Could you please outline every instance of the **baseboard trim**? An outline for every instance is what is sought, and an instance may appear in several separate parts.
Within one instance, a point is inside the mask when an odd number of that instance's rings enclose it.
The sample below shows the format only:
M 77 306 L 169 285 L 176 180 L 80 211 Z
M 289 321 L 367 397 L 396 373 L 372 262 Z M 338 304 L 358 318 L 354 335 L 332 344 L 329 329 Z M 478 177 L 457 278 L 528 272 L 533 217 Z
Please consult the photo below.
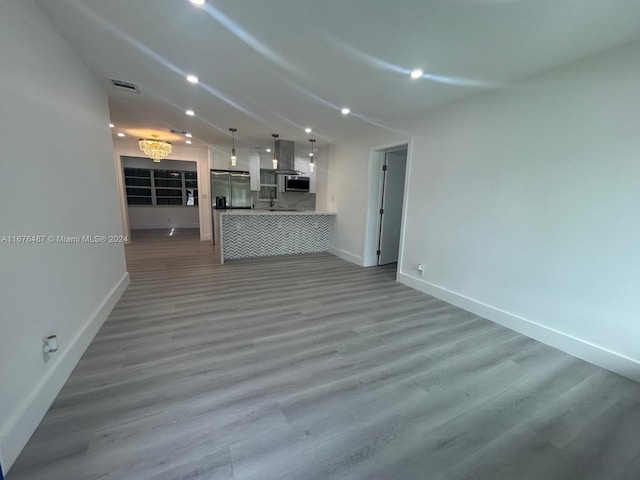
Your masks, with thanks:
M 329 245 L 328 252 L 336 256 L 352 263 L 354 263 L 360 266 L 363 266 L 363 258 L 352 253 L 337 248 Z
M 0 463 L 6 475 L 20 453 L 38 426 L 80 359 L 104 322 L 130 283 L 129 274 L 125 273 L 91 317 L 64 349 L 59 352 L 59 357 L 52 360 L 50 369 L 24 400 L 19 410 L 12 415 L 5 428 L 0 434 Z
M 598 366 L 619 374 L 640 383 L 640 362 L 625 355 L 538 323 L 513 314 L 428 282 L 400 272 L 396 279 L 401 283 L 415 289 L 433 296 L 534 339 Z

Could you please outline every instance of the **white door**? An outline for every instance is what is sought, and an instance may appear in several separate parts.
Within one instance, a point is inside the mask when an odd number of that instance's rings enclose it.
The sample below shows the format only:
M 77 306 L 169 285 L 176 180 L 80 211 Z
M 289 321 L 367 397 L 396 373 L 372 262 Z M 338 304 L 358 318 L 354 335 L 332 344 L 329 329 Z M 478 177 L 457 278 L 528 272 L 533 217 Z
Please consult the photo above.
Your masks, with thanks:
M 383 168 L 383 181 L 380 214 L 380 227 L 378 247 L 378 265 L 384 265 L 398 262 L 399 246 L 404 192 L 407 150 L 402 151 L 386 153 Z

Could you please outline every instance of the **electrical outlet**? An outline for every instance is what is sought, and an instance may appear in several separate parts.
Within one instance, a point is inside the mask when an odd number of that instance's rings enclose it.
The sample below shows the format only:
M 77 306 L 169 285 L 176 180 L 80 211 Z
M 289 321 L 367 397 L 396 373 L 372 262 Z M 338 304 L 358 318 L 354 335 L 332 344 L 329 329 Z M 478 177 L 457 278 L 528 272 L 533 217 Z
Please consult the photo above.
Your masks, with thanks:
M 418 275 L 423 276 L 424 272 L 424 268 L 422 264 L 418 264 L 417 269 L 417 271 Z

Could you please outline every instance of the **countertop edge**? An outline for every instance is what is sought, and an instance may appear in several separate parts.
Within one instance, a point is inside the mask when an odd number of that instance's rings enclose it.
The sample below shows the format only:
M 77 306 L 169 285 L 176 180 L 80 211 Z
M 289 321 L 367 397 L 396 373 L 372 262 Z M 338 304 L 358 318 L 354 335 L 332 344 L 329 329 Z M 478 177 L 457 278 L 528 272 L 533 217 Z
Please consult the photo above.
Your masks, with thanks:
M 252 210 L 218 210 L 220 215 L 229 216 L 253 216 L 260 215 L 273 216 L 288 215 L 299 216 L 303 215 L 330 216 L 335 216 L 338 214 L 334 212 L 322 212 L 310 210 L 308 211 L 280 211 Z

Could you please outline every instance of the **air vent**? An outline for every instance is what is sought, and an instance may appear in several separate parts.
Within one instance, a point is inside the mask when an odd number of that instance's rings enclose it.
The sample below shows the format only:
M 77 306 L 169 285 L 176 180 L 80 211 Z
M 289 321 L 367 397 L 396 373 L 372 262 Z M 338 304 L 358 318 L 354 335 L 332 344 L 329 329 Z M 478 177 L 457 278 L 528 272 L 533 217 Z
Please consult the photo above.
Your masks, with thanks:
M 183 130 L 171 129 L 170 131 L 173 133 L 181 135 L 185 135 L 189 132 Z
M 114 87 L 123 90 L 133 93 L 139 93 L 137 86 L 133 83 L 121 80 L 115 79 L 110 79 L 110 80 Z

